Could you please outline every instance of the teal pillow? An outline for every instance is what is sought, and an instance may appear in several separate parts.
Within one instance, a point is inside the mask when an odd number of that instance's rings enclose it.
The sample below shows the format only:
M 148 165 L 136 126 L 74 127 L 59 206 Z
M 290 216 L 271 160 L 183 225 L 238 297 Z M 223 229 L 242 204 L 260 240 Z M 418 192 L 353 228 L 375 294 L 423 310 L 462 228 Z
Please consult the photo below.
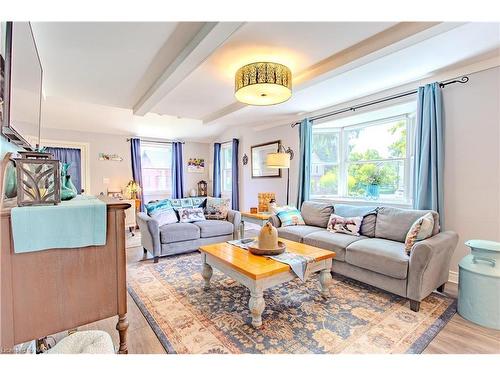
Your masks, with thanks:
M 154 201 L 147 204 L 145 206 L 147 213 L 150 216 L 156 212 L 154 211 L 158 211 L 160 210 L 162 211 L 167 209 L 171 209 L 174 207 L 169 199 L 163 199 L 165 200 Z
M 277 212 L 277 216 L 279 217 L 282 226 L 284 226 L 305 225 L 305 223 L 303 219 L 300 211 L 295 208 L 293 209 L 289 209 Z

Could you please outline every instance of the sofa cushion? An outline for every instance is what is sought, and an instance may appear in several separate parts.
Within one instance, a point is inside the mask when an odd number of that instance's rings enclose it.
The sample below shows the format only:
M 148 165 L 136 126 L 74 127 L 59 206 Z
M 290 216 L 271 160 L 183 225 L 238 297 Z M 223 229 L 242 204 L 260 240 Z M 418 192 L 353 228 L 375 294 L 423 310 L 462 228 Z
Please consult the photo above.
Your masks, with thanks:
M 384 239 L 374 238 L 370 238 L 357 241 L 347 246 L 345 258 L 345 261 L 350 264 L 382 274 L 399 279 L 406 279 L 409 261 L 409 257 L 406 253 L 404 243 Z
M 332 251 L 336 252 L 335 260 L 341 261 L 345 261 L 345 250 L 347 246 L 353 243 L 362 239 L 366 239 L 368 237 L 360 236 L 355 236 L 339 233 L 332 233 L 326 230 L 322 230 L 311 233 L 303 238 L 303 243 L 308 245 L 313 246 Z
M 360 234 L 371 238 L 375 237 L 375 231 L 377 215 L 376 213 L 372 213 L 367 215 L 363 217 L 363 221 L 362 221 L 360 230 Z
M 359 206 L 344 204 L 334 204 L 334 213 L 340 216 L 347 217 L 363 216 L 363 219 L 360 230 L 360 234 L 369 237 L 375 237 L 375 231 L 376 215 L 378 208 L 377 206 Z
M 312 226 L 318 226 L 316 227 L 326 228 L 330 216 L 333 212 L 333 207 L 331 203 L 318 202 L 308 201 L 304 201 L 301 207 L 301 211 L 305 224 Z
M 200 234 L 201 238 L 206 238 L 232 234 L 234 229 L 233 224 L 227 221 L 219 220 L 208 220 L 204 221 L 200 221 L 192 223 L 200 228 Z
M 435 221 L 432 235 L 439 233 L 439 217 L 437 212 L 429 210 L 413 210 L 390 207 L 382 207 L 378 210 L 375 231 L 375 236 L 378 238 L 383 238 L 400 242 L 404 242 L 408 232 L 415 221 L 427 213 L 431 212 Z
M 305 225 L 298 226 L 293 226 L 283 227 L 277 228 L 279 237 L 282 238 L 298 242 L 302 242 L 303 237 L 314 232 L 321 231 L 322 229 L 318 227 Z
M 200 228 L 192 223 L 176 223 L 164 225 L 160 227 L 160 239 L 161 243 L 171 243 L 183 241 L 199 239 L 200 237 Z

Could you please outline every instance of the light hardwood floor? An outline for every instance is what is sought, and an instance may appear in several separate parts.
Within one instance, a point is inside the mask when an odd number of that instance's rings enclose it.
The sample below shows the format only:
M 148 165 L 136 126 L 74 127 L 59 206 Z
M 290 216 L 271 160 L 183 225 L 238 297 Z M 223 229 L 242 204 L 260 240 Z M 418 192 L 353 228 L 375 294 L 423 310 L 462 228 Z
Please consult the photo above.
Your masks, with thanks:
M 439 333 L 424 351 L 425 354 L 472 354 L 476 353 L 493 354 L 500 354 L 500 331 L 485 328 L 472 323 L 455 314 L 451 320 Z M 129 322 L 128 341 L 129 353 L 146 354 L 166 353 L 153 331 L 130 296 L 128 300 L 128 318 Z M 115 327 L 117 318 L 110 318 L 78 328 L 79 330 L 94 329 L 104 330 L 111 334 L 116 348 L 118 344 L 118 335 Z M 143 252 L 141 247 L 129 247 L 127 251 L 128 262 L 147 261 L 152 260 L 143 260 Z M 457 284 L 448 283 L 445 290 L 447 294 L 456 297 L 457 293 Z

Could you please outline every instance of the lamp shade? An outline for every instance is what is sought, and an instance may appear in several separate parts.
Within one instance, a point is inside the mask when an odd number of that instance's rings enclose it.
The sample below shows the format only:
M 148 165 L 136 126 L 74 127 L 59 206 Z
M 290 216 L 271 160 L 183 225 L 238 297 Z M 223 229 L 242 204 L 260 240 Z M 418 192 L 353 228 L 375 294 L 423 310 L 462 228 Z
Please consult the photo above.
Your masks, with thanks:
M 292 77 L 290 69 L 286 66 L 281 64 L 270 62 L 257 62 L 243 66 L 236 72 L 235 79 L 235 96 L 238 101 L 246 104 L 263 106 L 276 104 L 284 102 L 290 98 L 292 93 L 291 88 L 291 83 Z
M 266 160 L 266 164 L 268 168 L 277 169 L 283 168 L 286 169 L 290 168 L 290 154 L 282 152 L 283 153 L 277 152 L 279 153 L 271 153 L 267 155 Z

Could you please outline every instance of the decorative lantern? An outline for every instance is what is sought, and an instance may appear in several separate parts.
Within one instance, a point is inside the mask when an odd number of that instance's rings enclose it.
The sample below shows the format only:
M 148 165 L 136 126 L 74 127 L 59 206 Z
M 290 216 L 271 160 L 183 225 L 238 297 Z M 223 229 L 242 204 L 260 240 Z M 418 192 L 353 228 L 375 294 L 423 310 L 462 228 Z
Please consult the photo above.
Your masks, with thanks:
M 53 160 L 51 153 L 35 152 L 19 152 L 22 158 L 16 158 L 17 186 L 17 200 L 18 206 L 51 205 L 56 205 L 61 202 L 60 191 L 60 164 L 58 160 Z
M 207 182 L 203 180 L 202 180 L 197 183 L 198 188 L 198 196 L 207 196 Z

